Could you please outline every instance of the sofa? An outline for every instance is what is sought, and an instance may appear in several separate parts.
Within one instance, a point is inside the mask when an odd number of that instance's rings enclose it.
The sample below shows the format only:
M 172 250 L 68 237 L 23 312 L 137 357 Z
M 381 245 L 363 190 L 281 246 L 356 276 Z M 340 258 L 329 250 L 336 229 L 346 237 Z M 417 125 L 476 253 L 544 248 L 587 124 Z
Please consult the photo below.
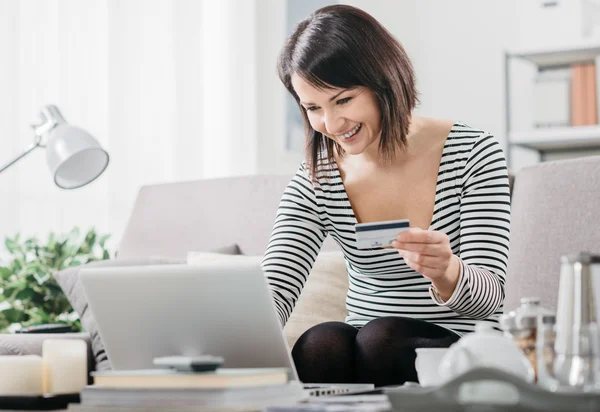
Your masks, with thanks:
M 258 258 L 266 248 L 280 197 L 291 176 L 246 176 L 144 186 L 139 192 L 115 259 L 111 264 L 133 264 L 149 259 L 153 262 L 184 263 L 190 251 L 217 251 L 234 247 L 237 253 Z M 516 308 L 523 296 L 539 296 L 543 305 L 554 309 L 556 305 L 561 254 L 586 250 L 600 254 L 600 156 L 543 163 L 519 171 L 511 180 L 512 209 L 511 239 L 504 311 Z M 331 238 L 327 238 L 321 253 L 326 258 L 318 263 L 319 275 L 311 275 L 294 312 L 294 331 L 289 324 L 284 330 L 291 345 L 303 328 L 322 321 L 343 320 L 345 293 L 347 283 L 341 253 Z M 90 349 L 90 371 L 97 367 L 98 354 L 93 352 L 95 338 L 89 332 L 78 334 L 0 334 L 0 355 L 17 354 L 41 354 L 42 341 L 49 338 L 84 338 Z M 313 299 L 317 293 L 326 296 Z

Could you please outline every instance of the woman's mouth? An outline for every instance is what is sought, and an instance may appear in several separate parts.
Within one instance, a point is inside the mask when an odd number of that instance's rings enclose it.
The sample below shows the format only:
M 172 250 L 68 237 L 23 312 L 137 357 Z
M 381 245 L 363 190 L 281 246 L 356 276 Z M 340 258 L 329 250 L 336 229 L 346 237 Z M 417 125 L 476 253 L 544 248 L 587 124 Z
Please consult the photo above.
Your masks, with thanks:
M 360 122 L 356 127 L 347 133 L 343 135 L 339 136 L 342 141 L 346 141 L 350 139 L 356 135 L 360 130 L 362 128 L 362 124 Z

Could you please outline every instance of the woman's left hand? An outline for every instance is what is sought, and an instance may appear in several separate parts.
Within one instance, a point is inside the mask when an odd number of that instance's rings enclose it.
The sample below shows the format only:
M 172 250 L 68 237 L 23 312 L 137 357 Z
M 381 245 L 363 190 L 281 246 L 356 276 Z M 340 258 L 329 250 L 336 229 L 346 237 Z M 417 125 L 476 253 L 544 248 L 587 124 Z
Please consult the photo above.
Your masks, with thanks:
M 392 244 L 392 247 L 398 249 L 400 254 L 405 260 L 408 266 L 425 277 L 431 280 L 434 286 L 444 301 L 449 299 L 458 281 L 460 266 L 458 259 L 453 253 L 451 249 L 448 236 L 444 233 L 439 231 L 424 230 L 419 228 L 410 228 L 408 231 L 400 233 Z

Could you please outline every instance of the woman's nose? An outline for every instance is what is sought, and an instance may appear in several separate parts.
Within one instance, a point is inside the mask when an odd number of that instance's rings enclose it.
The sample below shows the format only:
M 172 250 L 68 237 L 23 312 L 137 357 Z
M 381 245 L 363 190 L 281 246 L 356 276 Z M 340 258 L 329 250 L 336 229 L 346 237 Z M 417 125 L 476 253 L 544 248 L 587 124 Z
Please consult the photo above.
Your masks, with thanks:
M 342 129 L 344 125 L 343 119 L 339 116 L 334 113 L 326 113 L 324 116 L 323 122 L 325 126 L 326 130 L 329 135 L 335 135 L 340 134 L 344 131 Z

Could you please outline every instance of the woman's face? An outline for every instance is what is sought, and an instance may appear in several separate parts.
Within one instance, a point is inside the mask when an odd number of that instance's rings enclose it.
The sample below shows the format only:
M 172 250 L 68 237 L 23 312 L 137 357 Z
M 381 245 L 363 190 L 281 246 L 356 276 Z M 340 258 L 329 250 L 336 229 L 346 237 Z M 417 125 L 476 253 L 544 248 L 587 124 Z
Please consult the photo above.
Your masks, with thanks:
M 361 154 L 375 142 L 379 140 L 381 129 L 381 116 L 374 93 L 368 88 L 360 86 L 349 89 L 318 89 L 296 74 L 293 74 L 291 79 L 293 87 L 298 96 L 313 129 L 338 143 L 347 154 L 354 155 Z

